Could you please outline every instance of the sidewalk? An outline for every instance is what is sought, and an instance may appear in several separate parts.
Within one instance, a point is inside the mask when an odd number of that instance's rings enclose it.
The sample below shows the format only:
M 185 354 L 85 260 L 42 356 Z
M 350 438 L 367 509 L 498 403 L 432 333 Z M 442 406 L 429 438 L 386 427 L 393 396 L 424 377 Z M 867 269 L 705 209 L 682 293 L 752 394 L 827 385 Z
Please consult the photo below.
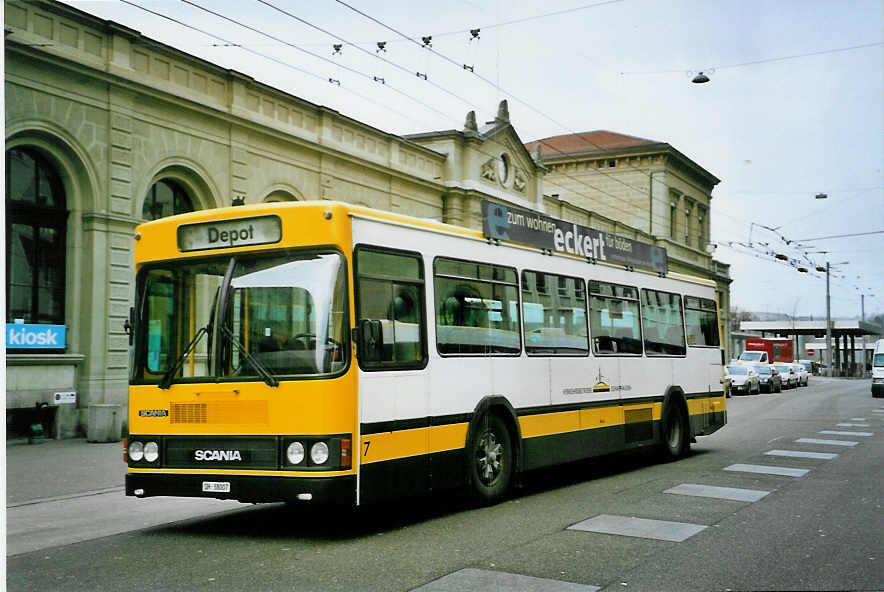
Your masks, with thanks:
M 7 492 L 6 507 L 33 501 L 73 496 L 92 492 L 123 488 L 124 484 L 126 467 L 122 460 L 122 442 L 108 443 L 88 443 L 85 438 L 49 440 L 29 445 L 26 439 L 6 441 L 6 484 Z
M 122 460 L 122 443 L 89 443 L 83 438 L 60 440 L 46 440 L 39 444 L 28 445 L 25 439 L 7 441 L 6 556 L 11 556 L 195 518 L 201 518 L 222 512 L 239 511 L 251 507 L 236 501 L 199 498 L 157 498 L 138 499 L 124 495 L 125 466 Z

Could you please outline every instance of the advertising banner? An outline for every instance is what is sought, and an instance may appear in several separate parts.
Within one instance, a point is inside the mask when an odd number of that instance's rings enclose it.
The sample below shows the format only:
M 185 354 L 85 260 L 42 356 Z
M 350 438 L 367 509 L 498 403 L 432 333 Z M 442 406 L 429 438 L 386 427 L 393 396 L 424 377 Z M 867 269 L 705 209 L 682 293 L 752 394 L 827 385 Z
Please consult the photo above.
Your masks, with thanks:
M 549 217 L 534 211 L 514 208 L 483 200 L 481 204 L 483 219 L 483 231 L 486 237 L 529 245 L 555 252 L 567 253 L 594 260 L 611 262 L 666 274 L 668 270 L 667 252 L 664 248 L 617 235 Z

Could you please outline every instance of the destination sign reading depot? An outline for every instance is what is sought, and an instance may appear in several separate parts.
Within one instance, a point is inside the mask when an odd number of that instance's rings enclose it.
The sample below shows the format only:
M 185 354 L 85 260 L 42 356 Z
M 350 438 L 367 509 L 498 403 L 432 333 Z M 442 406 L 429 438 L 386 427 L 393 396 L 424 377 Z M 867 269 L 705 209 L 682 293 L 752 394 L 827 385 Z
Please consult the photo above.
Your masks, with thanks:
M 184 225 L 178 228 L 178 249 L 183 252 L 269 244 L 281 241 L 281 222 L 278 216 L 272 215 L 262 216 Z
M 481 204 L 483 219 L 483 231 L 486 237 L 530 245 L 556 252 L 567 253 L 595 260 L 611 262 L 666 274 L 668 267 L 667 250 L 650 244 L 546 216 L 534 211 L 518 209 L 484 200 Z

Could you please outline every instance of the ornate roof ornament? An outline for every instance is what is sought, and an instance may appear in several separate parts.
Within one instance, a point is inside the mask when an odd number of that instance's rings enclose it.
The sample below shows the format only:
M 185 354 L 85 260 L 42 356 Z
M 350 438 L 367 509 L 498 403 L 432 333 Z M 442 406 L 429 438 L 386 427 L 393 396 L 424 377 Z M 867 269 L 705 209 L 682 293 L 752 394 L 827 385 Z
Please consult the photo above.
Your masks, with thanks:
M 506 99 L 505 99 L 500 102 L 498 109 L 498 112 L 495 120 L 500 123 L 510 123 L 510 118 L 508 108 L 508 103 Z
M 464 132 L 472 132 L 477 133 L 478 129 L 475 111 L 472 110 L 467 113 L 464 125 Z

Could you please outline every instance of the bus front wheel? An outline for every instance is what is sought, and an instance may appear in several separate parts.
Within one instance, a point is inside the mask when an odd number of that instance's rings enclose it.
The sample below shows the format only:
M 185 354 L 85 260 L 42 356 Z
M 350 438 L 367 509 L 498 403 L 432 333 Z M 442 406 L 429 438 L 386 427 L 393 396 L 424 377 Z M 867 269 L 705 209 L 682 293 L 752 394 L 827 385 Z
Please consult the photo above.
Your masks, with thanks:
M 476 501 L 485 504 L 497 503 L 505 494 L 512 478 L 514 459 L 512 443 L 509 431 L 501 418 L 493 414 L 488 414 L 481 420 L 472 440 L 468 455 L 470 471 L 471 492 Z

